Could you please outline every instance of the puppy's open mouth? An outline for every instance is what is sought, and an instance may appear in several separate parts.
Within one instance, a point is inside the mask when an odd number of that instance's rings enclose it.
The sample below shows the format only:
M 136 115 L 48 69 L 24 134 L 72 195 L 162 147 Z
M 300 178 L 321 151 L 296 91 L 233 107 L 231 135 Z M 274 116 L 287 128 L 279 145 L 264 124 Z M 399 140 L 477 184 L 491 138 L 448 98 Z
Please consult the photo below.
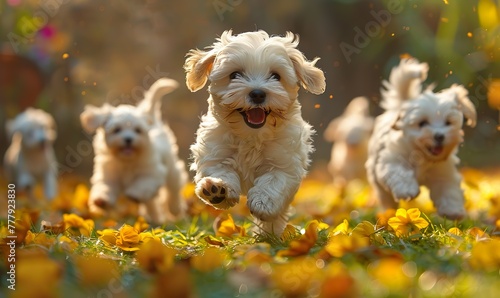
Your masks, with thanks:
M 270 112 L 266 111 L 262 108 L 253 108 L 245 111 L 239 110 L 239 113 L 242 115 L 245 122 L 249 127 L 256 129 L 263 127 L 265 125 L 267 117 L 268 116 Z
M 124 146 L 120 148 L 120 154 L 123 156 L 130 156 L 134 154 L 136 150 L 135 149 L 134 147 L 130 146 Z
M 442 145 L 436 145 L 432 146 L 428 146 L 427 149 L 431 154 L 435 156 L 439 156 L 443 151 L 444 150 L 444 146 Z

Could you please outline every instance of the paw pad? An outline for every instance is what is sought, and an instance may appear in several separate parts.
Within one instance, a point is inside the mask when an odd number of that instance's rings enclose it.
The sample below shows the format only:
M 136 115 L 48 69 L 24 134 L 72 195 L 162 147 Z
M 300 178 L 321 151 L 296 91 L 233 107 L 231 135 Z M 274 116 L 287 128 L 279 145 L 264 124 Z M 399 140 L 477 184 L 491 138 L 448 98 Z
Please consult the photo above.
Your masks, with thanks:
M 225 200 L 226 199 L 225 194 L 226 194 L 226 190 L 224 186 L 211 185 L 212 186 L 208 189 L 204 187 L 202 191 L 208 201 L 212 204 L 218 204 Z

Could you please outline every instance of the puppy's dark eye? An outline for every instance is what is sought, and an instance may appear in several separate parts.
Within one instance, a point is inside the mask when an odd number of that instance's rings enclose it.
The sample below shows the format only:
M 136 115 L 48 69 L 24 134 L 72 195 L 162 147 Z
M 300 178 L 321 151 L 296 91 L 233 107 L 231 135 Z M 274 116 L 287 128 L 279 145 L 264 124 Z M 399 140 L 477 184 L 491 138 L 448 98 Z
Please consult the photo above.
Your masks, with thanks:
M 280 81 L 281 78 L 279 74 L 277 73 L 272 73 L 270 77 L 270 79 L 273 79 L 277 81 Z
M 449 126 L 453 124 L 452 123 L 450 120 L 446 120 L 445 122 L 445 126 Z
M 421 128 L 429 124 L 430 123 L 426 120 L 423 120 L 419 122 L 418 125 L 420 128 Z
M 236 71 L 236 72 L 231 73 L 229 77 L 232 81 L 233 80 L 237 78 L 242 77 L 242 74 L 241 73 Z
M 120 133 L 121 132 L 121 128 L 119 127 L 117 127 L 113 129 L 112 133 L 115 134 Z
M 138 127 L 137 127 L 134 129 L 137 134 L 141 134 L 142 133 L 142 129 Z

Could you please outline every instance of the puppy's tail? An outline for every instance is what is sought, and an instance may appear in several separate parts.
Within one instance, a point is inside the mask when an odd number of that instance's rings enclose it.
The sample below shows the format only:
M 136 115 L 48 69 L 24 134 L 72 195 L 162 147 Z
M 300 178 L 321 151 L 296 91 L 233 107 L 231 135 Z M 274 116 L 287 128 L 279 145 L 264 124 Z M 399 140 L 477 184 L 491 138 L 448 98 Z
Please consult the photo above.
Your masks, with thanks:
M 419 63 L 418 59 L 411 58 L 401 59 L 399 66 L 392 69 L 388 80 L 383 81 L 383 87 L 381 91 L 382 96 L 381 107 L 387 110 L 399 108 L 404 101 L 417 97 L 422 92 L 422 83 L 426 80 L 429 67 L 427 63 Z
M 172 79 L 166 78 L 159 79 L 145 92 L 143 101 L 139 104 L 139 108 L 146 113 L 152 115 L 157 119 L 161 119 L 160 106 L 161 108 L 161 98 L 165 95 L 170 93 L 175 90 L 179 86 L 178 82 Z

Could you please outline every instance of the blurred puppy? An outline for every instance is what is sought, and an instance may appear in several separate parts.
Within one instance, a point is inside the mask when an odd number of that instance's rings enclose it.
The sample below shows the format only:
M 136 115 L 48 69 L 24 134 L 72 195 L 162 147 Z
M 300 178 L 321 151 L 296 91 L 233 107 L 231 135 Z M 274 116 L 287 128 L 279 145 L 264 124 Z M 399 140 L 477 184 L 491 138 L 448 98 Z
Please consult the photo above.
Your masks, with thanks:
M 79 118 L 85 130 L 91 133 L 96 132 L 93 143 L 95 154 L 93 175 L 91 179 L 92 186 L 89 201 L 89 208 L 92 213 L 99 214 L 116 203 L 118 195 L 123 192 L 127 197 L 140 203 L 149 219 L 157 223 L 163 223 L 169 215 L 178 216 L 183 212 L 183 203 L 180 192 L 186 181 L 187 177 L 183 162 L 177 158 L 178 150 L 175 137 L 169 127 L 161 121 L 160 102 L 161 97 L 177 88 L 178 82 L 164 78 L 155 82 L 145 94 L 144 98 L 137 107 L 130 105 L 121 105 L 114 107 L 106 104 L 101 107 L 87 106 Z
M 266 232 L 281 235 L 287 223 L 287 210 L 299 186 L 309 164 L 309 153 L 313 151 L 311 136 L 313 132 L 311 126 L 302 119 L 300 105 L 297 100 L 299 85 L 314 94 L 322 94 L 325 89 L 325 78 L 323 72 L 315 66 L 317 59 L 309 62 L 297 48 L 299 38 L 289 31 L 284 37 L 271 37 L 264 31 L 242 33 L 238 35 L 232 35 L 232 31 L 225 31 L 219 39 L 206 51 L 196 49 L 189 52 L 185 64 L 187 86 L 193 92 L 202 88 L 210 80 L 208 104 L 208 112 L 202 117 L 195 144 L 191 146 L 193 161 L 191 169 L 195 171 L 196 195 L 206 203 L 218 209 L 227 209 L 238 203 L 240 194 L 247 195 L 247 204 L 252 214 L 259 220 L 258 225 Z
M 463 192 L 460 187 L 461 177 L 455 166 L 459 161 L 456 155 L 458 146 L 463 140 L 462 126 L 464 117 L 468 119 L 467 124 L 473 127 L 476 122 L 476 112 L 474 106 L 468 98 L 466 89 L 458 84 L 436 93 L 429 89 L 422 92 L 422 83 L 427 77 L 428 65 L 413 59 L 404 59 L 392 71 L 388 81 L 384 81 L 385 90 L 382 91 L 383 98 L 381 105 L 387 111 L 376 119 L 374 131 L 369 143 L 369 158 L 366 165 L 369 180 L 382 204 L 386 208 L 396 208 L 398 200 L 409 200 L 415 198 L 420 192 L 419 186 L 424 185 L 429 188 L 431 197 L 439 215 L 452 219 L 459 219 L 465 216 Z
M 51 115 L 39 109 L 28 108 L 27 110 L 17 116 L 15 119 L 7 121 L 6 126 L 7 135 L 11 138 L 11 144 L 6 153 L 4 159 L 4 164 L 7 178 L 9 182 L 15 183 L 18 189 L 24 191 L 28 191 L 29 197 L 33 196 L 31 191 L 37 182 L 42 182 L 44 187 L 44 196 L 48 199 L 53 199 L 57 193 L 57 163 L 53 148 L 53 144 L 57 135 L 55 121 Z
M 357 97 L 352 100 L 346 108 L 343 114 L 331 121 L 324 133 L 324 138 L 330 142 L 334 142 L 331 153 L 331 159 L 328 165 L 328 169 L 332 176 L 336 185 L 343 187 L 350 181 L 357 179 L 366 180 L 366 174 L 365 163 L 367 159 L 367 151 L 368 143 L 373 127 L 373 119 L 369 114 L 369 102 L 367 98 L 363 97 Z

